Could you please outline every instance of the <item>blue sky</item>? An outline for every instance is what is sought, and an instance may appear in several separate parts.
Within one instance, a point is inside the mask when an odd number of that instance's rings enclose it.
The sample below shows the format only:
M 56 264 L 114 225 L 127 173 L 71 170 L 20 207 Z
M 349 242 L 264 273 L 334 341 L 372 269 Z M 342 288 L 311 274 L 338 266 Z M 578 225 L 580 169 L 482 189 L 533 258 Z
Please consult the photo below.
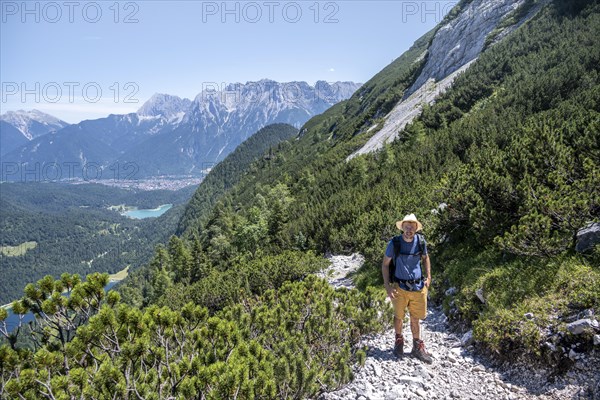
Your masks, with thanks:
M 154 93 L 167 93 L 192 99 L 204 88 L 267 78 L 282 82 L 306 81 L 313 85 L 316 80 L 365 82 L 410 47 L 414 41 L 437 24 L 457 1 L 121 1 L 1 1 L 0 51 L 1 111 L 36 108 L 72 123 L 82 120 L 135 111 Z

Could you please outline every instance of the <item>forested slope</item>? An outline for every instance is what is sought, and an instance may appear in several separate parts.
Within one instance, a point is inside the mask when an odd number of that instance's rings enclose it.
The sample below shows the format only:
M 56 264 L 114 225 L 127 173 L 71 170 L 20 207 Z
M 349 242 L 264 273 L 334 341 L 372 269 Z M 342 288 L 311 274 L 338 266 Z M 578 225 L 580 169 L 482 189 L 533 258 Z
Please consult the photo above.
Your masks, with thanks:
M 1 198 L 0 227 L 0 305 L 20 298 L 27 283 L 33 283 L 47 275 L 57 278 L 64 272 L 84 275 L 94 272 L 116 273 L 129 265 L 134 268 L 146 263 L 152 258 L 154 246 L 167 240 L 175 231 L 185 204 L 192 195 L 194 188 L 190 187 L 174 191 L 161 190 L 151 191 L 128 190 L 96 184 L 75 185 L 51 182 L 30 182 L 26 183 L 0 183 Z M 123 216 L 110 206 L 124 205 L 141 208 L 154 208 L 163 204 L 175 205 L 158 219 L 134 220 Z

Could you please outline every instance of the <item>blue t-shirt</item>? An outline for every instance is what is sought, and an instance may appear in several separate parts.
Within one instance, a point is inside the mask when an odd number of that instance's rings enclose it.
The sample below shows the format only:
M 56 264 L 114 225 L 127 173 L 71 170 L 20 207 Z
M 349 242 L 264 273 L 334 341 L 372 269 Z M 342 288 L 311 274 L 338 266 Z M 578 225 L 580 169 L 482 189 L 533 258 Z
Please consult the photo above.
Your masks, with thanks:
M 419 255 L 420 249 L 417 234 L 413 238 L 412 242 L 407 242 L 402 238 L 400 241 L 400 250 L 396 258 L 395 263 L 396 266 L 395 273 L 396 278 L 404 280 L 416 280 L 422 278 L 421 261 L 421 256 L 424 256 L 428 254 L 425 240 L 423 238 L 423 253 Z M 393 242 L 391 239 L 387 246 L 385 254 L 388 257 L 392 258 L 394 254 L 394 247 Z M 400 282 L 399 285 L 403 290 L 412 290 L 405 284 Z M 414 289 L 421 290 L 425 283 L 421 281 Z

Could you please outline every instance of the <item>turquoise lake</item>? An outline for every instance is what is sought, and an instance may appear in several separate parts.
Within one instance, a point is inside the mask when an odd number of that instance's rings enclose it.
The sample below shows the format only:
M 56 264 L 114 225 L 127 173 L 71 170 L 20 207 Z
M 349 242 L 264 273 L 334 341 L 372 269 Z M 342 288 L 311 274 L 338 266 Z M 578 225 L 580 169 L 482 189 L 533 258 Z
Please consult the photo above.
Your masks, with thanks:
M 154 209 L 143 209 L 127 211 L 122 215 L 132 218 L 137 219 L 141 219 L 154 217 L 158 217 L 164 213 L 172 207 L 172 204 L 166 204 Z

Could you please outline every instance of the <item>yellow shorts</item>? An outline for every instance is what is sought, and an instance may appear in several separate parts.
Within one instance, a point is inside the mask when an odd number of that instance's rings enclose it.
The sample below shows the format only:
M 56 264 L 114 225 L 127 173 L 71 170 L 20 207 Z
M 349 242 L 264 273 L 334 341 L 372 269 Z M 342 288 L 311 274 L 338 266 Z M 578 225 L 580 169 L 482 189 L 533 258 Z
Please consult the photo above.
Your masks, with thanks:
M 405 310 L 408 306 L 409 313 L 412 318 L 425 319 L 427 307 L 427 297 L 428 289 L 425 285 L 421 291 L 406 291 L 400 288 L 397 283 L 393 283 L 392 285 L 394 296 L 391 300 L 395 311 L 395 317 L 403 321 L 405 314 Z

